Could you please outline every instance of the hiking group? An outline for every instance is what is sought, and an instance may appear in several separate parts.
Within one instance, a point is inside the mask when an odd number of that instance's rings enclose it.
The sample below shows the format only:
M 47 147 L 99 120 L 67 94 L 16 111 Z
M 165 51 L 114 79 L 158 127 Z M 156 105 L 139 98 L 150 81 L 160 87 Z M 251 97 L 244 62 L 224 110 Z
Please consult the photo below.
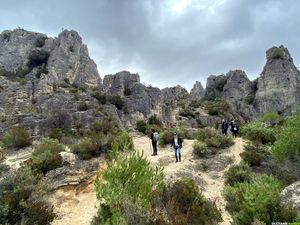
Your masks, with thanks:
M 171 143 L 171 148 L 174 150 L 175 158 L 176 161 L 174 162 L 181 162 L 181 154 L 182 144 L 183 142 L 182 137 L 181 139 L 175 131 Z M 157 144 L 159 140 L 159 136 L 158 132 L 153 129 L 152 130 L 150 138 L 152 145 L 153 152 L 152 155 L 153 156 L 157 155 Z
M 232 134 L 233 137 L 236 138 L 238 133 L 238 128 L 237 124 L 235 120 L 234 119 L 231 123 L 230 121 L 230 130 Z M 227 136 L 227 131 L 229 127 L 229 125 L 225 119 L 223 119 L 222 122 L 221 126 L 222 134 L 225 134 L 223 135 Z

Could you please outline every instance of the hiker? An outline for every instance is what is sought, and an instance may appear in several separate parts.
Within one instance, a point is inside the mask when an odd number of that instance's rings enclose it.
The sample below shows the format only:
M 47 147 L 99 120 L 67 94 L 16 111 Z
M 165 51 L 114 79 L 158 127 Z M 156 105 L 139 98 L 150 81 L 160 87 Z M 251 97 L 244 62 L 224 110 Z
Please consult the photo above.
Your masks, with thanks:
M 236 124 L 235 120 L 233 120 L 230 125 L 231 125 L 231 131 L 234 138 L 238 137 L 237 136 L 238 130 L 237 122 Z
M 153 150 L 152 156 L 157 155 L 157 143 L 159 139 L 159 135 L 158 132 L 156 132 L 153 128 L 151 134 L 150 138 L 152 142 L 152 146 Z
M 173 140 L 172 138 L 171 148 L 175 149 L 174 150 L 176 162 L 181 161 L 181 156 L 182 142 L 183 142 L 181 138 L 179 137 L 178 136 L 176 132 L 174 134 Z
M 222 135 L 223 133 L 226 137 L 227 135 L 227 131 L 229 126 L 228 125 L 227 121 L 224 119 L 223 118 L 221 127 L 222 131 Z

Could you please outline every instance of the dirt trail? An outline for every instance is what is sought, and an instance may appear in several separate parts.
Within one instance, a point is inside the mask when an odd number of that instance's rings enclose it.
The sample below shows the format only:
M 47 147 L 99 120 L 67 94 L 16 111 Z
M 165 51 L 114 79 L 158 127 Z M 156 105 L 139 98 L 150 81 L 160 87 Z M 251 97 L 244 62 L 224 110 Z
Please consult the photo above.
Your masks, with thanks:
M 173 151 L 171 151 L 170 147 L 162 148 L 158 148 L 158 156 L 151 156 L 151 145 L 148 137 L 136 135 L 133 135 L 134 142 L 135 148 L 141 151 L 145 154 L 152 164 L 156 165 L 160 165 L 164 167 L 165 174 L 167 179 L 176 179 L 187 174 L 196 180 L 201 180 L 200 183 L 201 183 L 200 187 L 204 196 L 211 200 L 215 201 L 222 213 L 223 222 L 219 225 L 230 225 L 231 220 L 231 216 L 225 209 L 225 201 L 221 195 L 224 184 L 224 172 L 228 170 L 232 165 L 237 164 L 241 161 L 240 153 L 243 153 L 243 148 L 244 140 L 240 138 L 235 138 L 235 144 L 226 150 L 222 151 L 219 156 L 229 157 L 234 160 L 232 163 L 225 166 L 225 168 L 219 171 L 204 172 L 195 169 L 197 164 L 197 159 L 194 159 L 192 155 L 192 148 L 193 140 L 185 140 L 184 143 L 182 153 L 182 162 L 175 163 L 175 159 Z

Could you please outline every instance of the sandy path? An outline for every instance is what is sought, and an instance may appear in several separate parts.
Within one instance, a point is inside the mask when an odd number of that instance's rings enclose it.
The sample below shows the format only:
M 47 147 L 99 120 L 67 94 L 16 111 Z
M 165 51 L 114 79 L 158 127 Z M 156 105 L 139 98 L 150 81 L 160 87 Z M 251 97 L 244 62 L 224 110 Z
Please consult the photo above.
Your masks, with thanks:
M 231 216 L 225 209 L 225 201 L 222 196 L 222 190 L 224 186 L 224 172 L 228 170 L 232 165 L 237 164 L 241 161 L 240 154 L 243 150 L 244 141 L 240 138 L 235 138 L 235 144 L 226 150 L 221 153 L 220 155 L 232 157 L 234 160 L 234 162 L 226 167 L 226 168 L 218 172 L 213 172 L 209 173 L 196 171 L 193 169 L 195 164 L 196 159 L 193 158 L 192 153 L 192 148 L 193 140 L 185 140 L 183 145 L 182 158 L 182 162 L 175 163 L 175 159 L 173 151 L 171 151 L 170 147 L 162 148 L 158 148 L 158 156 L 151 156 L 151 145 L 148 137 L 142 136 L 135 134 L 133 136 L 135 148 L 140 151 L 144 152 L 145 156 L 155 165 L 159 165 L 164 166 L 164 170 L 167 178 L 176 179 L 180 177 L 183 171 L 191 173 L 195 179 L 199 176 L 204 184 L 205 182 L 205 187 L 200 187 L 204 196 L 211 200 L 215 201 L 222 213 L 223 222 L 219 224 L 224 225 L 230 225 L 231 220 Z

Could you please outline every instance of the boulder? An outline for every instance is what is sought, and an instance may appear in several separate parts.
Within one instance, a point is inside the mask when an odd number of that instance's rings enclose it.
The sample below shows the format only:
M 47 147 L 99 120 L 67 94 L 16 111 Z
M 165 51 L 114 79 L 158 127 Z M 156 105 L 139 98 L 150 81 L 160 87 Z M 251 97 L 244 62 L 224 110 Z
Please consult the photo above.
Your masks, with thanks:
M 195 100 L 199 100 L 203 98 L 205 94 L 205 91 L 201 83 L 202 82 L 196 81 L 191 90 L 190 93 L 191 98 Z
M 300 181 L 297 182 L 292 184 L 286 187 L 281 193 L 281 204 L 286 205 L 291 204 L 300 214 Z

